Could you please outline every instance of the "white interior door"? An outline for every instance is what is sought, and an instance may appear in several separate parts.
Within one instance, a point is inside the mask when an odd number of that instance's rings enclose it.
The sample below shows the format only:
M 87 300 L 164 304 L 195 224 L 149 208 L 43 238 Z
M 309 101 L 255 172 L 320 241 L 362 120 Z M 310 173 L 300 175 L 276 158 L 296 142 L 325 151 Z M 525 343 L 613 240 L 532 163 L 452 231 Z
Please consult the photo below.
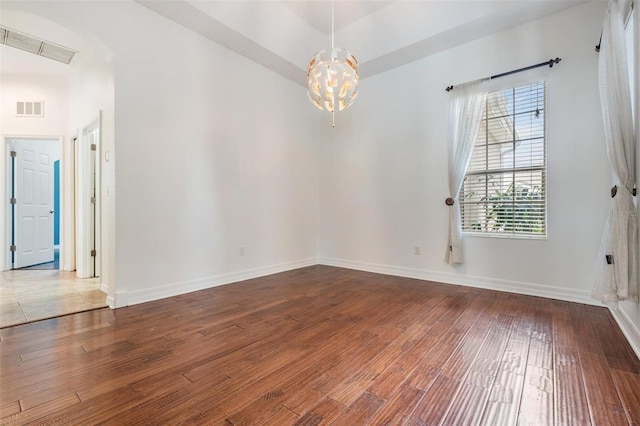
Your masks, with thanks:
M 92 123 L 82 130 L 81 137 L 76 143 L 76 273 L 79 278 L 88 278 L 100 276 L 100 214 L 100 201 L 99 197 L 100 179 L 99 158 L 97 154 L 100 149 L 100 116 Z
M 53 261 L 54 257 L 53 238 L 54 233 L 53 198 L 54 185 L 53 172 L 53 166 L 58 148 L 58 140 L 28 139 L 16 139 L 9 141 L 15 154 L 14 188 L 15 192 L 14 229 L 14 243 L 15 247 L 13 268 L 20 268 Z

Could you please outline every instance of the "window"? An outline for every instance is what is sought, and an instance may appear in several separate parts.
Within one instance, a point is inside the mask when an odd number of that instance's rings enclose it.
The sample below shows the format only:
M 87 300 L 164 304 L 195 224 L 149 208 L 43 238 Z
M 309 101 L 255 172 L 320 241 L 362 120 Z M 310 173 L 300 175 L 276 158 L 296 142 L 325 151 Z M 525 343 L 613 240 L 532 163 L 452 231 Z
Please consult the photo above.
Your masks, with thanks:
M 464 182 L 460 199 L 463 232 L 493 235 L 546 237 L 546 191 L 545 102 L 546 90 L 545 81 L 491 93 L 487 100 L 484 115 Z

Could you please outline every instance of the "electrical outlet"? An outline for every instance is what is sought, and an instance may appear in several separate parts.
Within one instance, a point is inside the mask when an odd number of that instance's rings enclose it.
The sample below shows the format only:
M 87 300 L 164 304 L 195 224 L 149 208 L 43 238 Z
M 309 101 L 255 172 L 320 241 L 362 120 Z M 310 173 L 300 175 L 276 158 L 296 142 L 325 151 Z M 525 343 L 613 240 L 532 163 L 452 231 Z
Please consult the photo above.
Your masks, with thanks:
M 421 255 L 421 247 L 419 246 L 414 246 L 414 255 Z
M 239 255 L 241 256 L 245 256 L 245 249 L 244 247 L 240 247 L 239 251 Z

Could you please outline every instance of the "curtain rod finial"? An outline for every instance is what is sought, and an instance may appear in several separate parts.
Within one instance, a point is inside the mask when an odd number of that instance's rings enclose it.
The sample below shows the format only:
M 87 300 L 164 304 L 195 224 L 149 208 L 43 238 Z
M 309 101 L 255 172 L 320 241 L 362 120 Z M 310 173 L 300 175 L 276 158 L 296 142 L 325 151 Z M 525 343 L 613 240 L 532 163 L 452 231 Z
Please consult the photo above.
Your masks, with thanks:
M 446 88 L 445 90 L 448 92 L 452 90 L 453 90 L 453 85 L 447 87 Z
M 554 59 L 550 59 L 548 63 L 549 65 L 549 67 L 553 67 L 554 64 L 558 64 L 561 60 L 562 59 L 557 57 Z

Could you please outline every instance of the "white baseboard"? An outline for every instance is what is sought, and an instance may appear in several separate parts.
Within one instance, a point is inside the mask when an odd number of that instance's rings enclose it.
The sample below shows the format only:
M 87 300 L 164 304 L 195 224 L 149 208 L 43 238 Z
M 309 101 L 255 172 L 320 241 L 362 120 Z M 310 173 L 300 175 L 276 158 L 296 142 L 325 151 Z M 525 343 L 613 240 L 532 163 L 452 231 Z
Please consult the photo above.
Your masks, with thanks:
M 110 309 L 115 309 L 123 306 L 116 306 L 115 301 L 113 297 L 108 295 L 106 299 L 106 303 Z
M 106 302 L 111 309 L 115 309 L 124 307 L 129 306 L 128 293 L 126 292 L 116 292 L 115 297 L 108 295 Z
M 377 273 L 457 285 L 529 295 L 599 306 L 603 306 L 600 302 L 590 297 L 590 292 L 585 290 L 564 289 L 540 284 L 466 275 L 464 276 L 451 273 L 426 270 L 422 269 L 401 267 L 368 263 L 364 262 L 327 258 L 319 258 L 319 264 Z
M 117 308 L 129 305 L 133 305 L 201 290 L 235 282 L 246 280 L 299 268 L 316 265 L 318 263 L 316 258 L 309 258 L 295 261 L 229 273 L 223 274 L 187 281 L 175 283 L 149 289 L 133 291 L 128 292 L 128 294 L 116 294 L 116 301 L 110 300 Z
M 612 315 L 622 331 L 636 355 L 640 360 L 640 331 L 638 328 L 624 310 L 619 308 L 618 306 L 610 307 Z
M 598 306 L 606 306 L 590 297 L 590 291 L 584 290 L 566 289 L 540 284 L 464 275 L 464 276 L 452 273 L 363 262 L 329 258 L 309 258 L 295 261 L 218 275 L 183 282 L 175 283 L 155 288 L 124 293 L 117 293 L 115 298 L 107 296 L 107 304 L 112 308 L 118 308 L 174 296 L 236 282 L 318 264 L 383 274 L 437 282 L 541 297 Z M 640 359 L 640 331 L 624 311 L 615 307 L 610 309 L 613 316 L 636 354 Z

